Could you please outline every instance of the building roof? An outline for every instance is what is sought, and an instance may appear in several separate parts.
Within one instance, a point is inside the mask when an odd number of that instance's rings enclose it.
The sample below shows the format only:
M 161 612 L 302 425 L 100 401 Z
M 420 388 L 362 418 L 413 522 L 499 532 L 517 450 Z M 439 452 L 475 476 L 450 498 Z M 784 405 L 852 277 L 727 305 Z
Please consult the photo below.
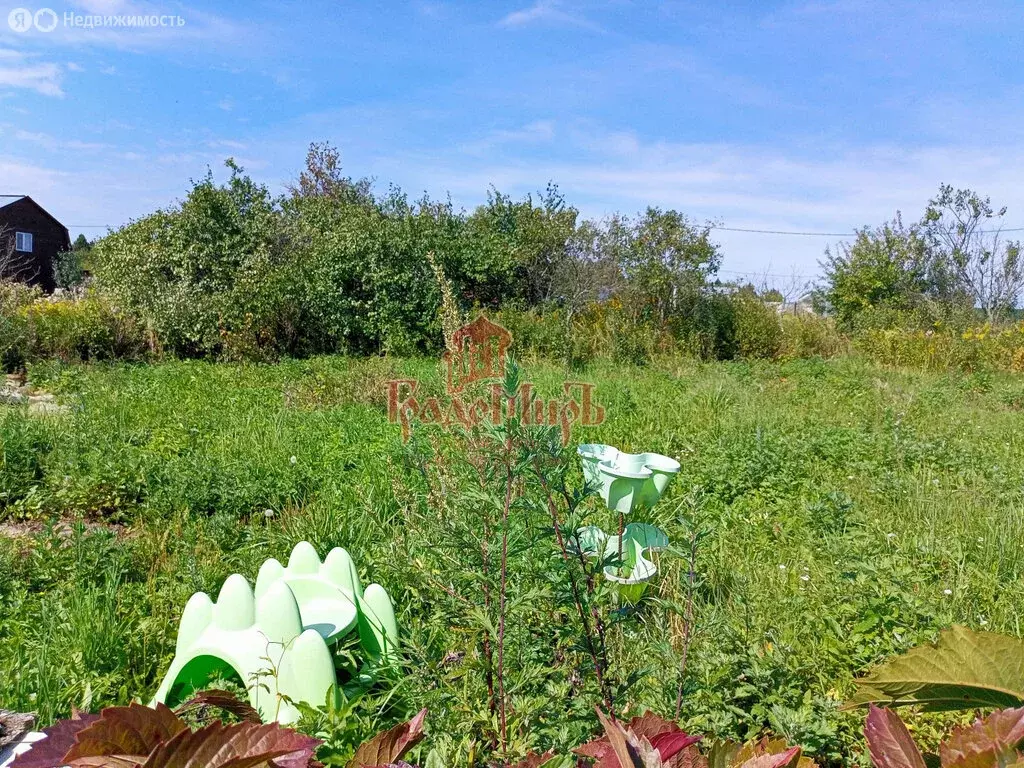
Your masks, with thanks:
M 27 200 L 39 210 L 43 214 L 57 225 L 67 232 L 67 228 L 55 217 L 47 211 L 28 195 L 4 195 L 0 194 L 0 209 L 12 204 L 21 200 Z
M 27 196 L 23 195 L 8 195 L 0 194 L 0 208 L 10 204 L 22 199 Z

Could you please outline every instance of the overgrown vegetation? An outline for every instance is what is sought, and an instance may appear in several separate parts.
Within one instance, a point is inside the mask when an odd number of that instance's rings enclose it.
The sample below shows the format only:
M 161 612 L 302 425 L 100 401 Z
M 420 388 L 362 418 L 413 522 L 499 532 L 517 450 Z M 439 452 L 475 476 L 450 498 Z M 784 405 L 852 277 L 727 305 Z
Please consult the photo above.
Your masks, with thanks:
M 395 188 L 376 194 L 368 181 L 344 177 L 336 151 L 325 145 L 312 145 L 304 172 L 285 195 L 274 195 L 228 160 L 229 179 L 221 185 L 209 174 L 194 184 L 182 201 L 129 224 L 91 244 L 83 241 L 58 261 L 59 285 L 74 284 L 86 261 L 92 276 L 89 299 L 131 322 L 136 336 L 153 354 L 231 360 L 266 360 L 335 352 L 406 354 L 437 351 L 444 346 L 437 311 L 441 298 L 427 253 L 450 281 L 462 312 L 490 311 L 516 315 L 520 325 L 540 324 L 534 338 L 550 332 L 558 341 L 557 356 L 577 364 L 602 356 L 644 361 L 657 351 L 680 349 L 708 359 L 779 355 L 779 319 L 750 293 L 735 301 L 714 286 L 721 255 L 707 223 L 695 223 L 679 212 L 650 208 L 637 217 L 616 215 L 603 222 L 584 220 L 554 186 L 519 201 L 493 190 L 485 204 L 470 212 L 456 209 L 449 200 L 412 199 Z M 46 346 L 4 334 L 5 366 L 51 357 Z M 755 311 L 765 318 L 750 323 Z
M 0 406 L 0 704 L 39 713 L 43 721 L 148 695 L 172 656 L 177 613 L 193 591 L 215 592 L 229 572 L 247 573 L 306 538 L 321 550 L 344 545 L 395 598 L 404 640 L 402 663 L 380 687 L 347 684 L 343 698 L 307 714 L 301 727 L 321 741 L 318 756 L 329 765 L 348 765 L 365 735 L 430 706 L 435 728 L 424 766 L 523 762 L 530 768 L 587 740 L 600 719 L 606 735 L 576 751 L 604 766 L 924 765 L 899 718 L 872 710 L 866 752 L 858 713 L 841 710 L 858 673 L 956 623 L 1020 634 L 1024 472 L 1017 437 L 1024 392 L 1009 372 L 1024 371 L 1024 326 L 1011 322 L 1024 278 L 1016 244 L 1002 241 L 997 222 L 1004 212 L 974 193 L 942 186 L 920 222 L 863 229 L 849 247 L 828 256 L 818 304 L 828 315 L 779 313 L 768 301 L 784 294 L 720 283 L 712 227 L 660 209 L 599 222 L 583 220 L 554 187 L 518 202 L 496 191 L 473 213 L 345 177 L 331 147 L 313 145 L 306 169 L 285 196 L 274 196 L 231 162 L 227 184 L 201 179 L 182 201 L 64 256 L 57 267 L 66 294 L 52 298 L 13 284 L 0 285 L 0 363 L 56 395 L 65 407 L 43 418 L 25 408 Z M 584 438 L 678 457 L 684 468 L 652 519 L 673 542 L 659 564 L 663 580 L 635 605 L 619 599 L 575 533 L 585 524 L 612 530 L 622 523 L 585 492 L 571 444 L 516 419 L 455 434 L 419 428 L 407 445 L 388 421 L 385 394 L 389 379 L 419 379 L 423 397 L 443 391 L 434 362 L 464 320 L 483 311 L 512 331 L 517 358 L 502 384 L 509 395 L 526 375 L 541 396 L 558 394 L 567 378 L 593 381 L 609 419 Z M 917 740 L 930 749 L 962 714 L 910 714 Z M 862 700 L 898 703 L 919 680 L 885 677 L 901 660 L 866 679 L 884 696 Z M 1020 721 L 1003 712 L 950 743 L 978 745 L 977 733 L 1017 733 Z M 1000 735 L 979 747 L 979 765 L 1017 760 L 1016 743 Z M 675 714 L 676 722 L 629 716 L 647 710 Z M 698 750 L 687 731 L 708 736 Z
M 895 220 L 875 229 L 862 228 L 851 245 L 842 245 L 837 253 L 826 251 L 823 285 L 815 292 L 819 308 L 834 315 L 845 329 L 872 327 L 960 331 L 981 320 L 990 324 L 1012 318 L 1024 287 L 1024 264 L 1020 259 L 1020 243 L 1004 238 L 1000 225 L 1007 208 L 995 209 L 990 199 L 970 190 L 941 185 L 937 196 L 929 201 L 921 221 L 906 227 L 898 212 Z
M 499 601 L 504 463 L 488 460 L 484 485 L 453 438 L 426 432 L 406 448 L 386 416 L 386 381 L 418 377 L 429 394 L 444 391 L 435 362 L 327 357 L 270 366 L 182 361 L 143 366 L 36 366 L 29 379 L 72 408 L 68 414 L 44 419 L 10 408 L 0 416 L 0 525 L 0 699 L 7 708 L 38 712 L 44 724 L 71 711 L 149 697 L 171 658 L 178 612 L 193 591 L 215 592 L 230 572 L 253 573 L 267 556 L 285 557 L 297 540 L 309 539 L 321 552 L 339 544 L 396 598 L 406 654 L 393 686 L 370 692 L 303 726 L 344 757 L 370 733 L 430 706 L 434 747 L 449 765 L 491 753 L 501 725 L 490 710 L 483 635 L 497 632 L 497 611 L 471 610 L 485 582 Z M 644 710 L 673 714 L 682 682 L 680 724 L 686 731 L 744 741 L 774 732 L 825 765 L 865 761 L 860 714 L 839 711 L 857 673 L 955 623 L 1016 634 L 1021 605 L 1022 523 L 1016 511 L 1024 484 L 1019 442 L 1020 384 L 1002 374 L 896 373 L 856 360 L 702 364 L 675 357 L 648 364 L 598 363 L 572 375 L 594 382 L 608 421 L 575 437 L 639 450 L 655 447 L 682 460 L 683 469 L 650 521 L 667 531 L 674 548 L 659 563 L 664 579 L 636 608 L 622 609 L 600 592 L 593 598 L 603 613 L 616 714 L 626 718 Z M 603 699 L 546 510 L 531 506 L 545 494 L 526 473 L 510 510 L 504 674 L 509 755 L 571 749 L 595 730 L 593 709 Z M 524 370 L 542 393 L 557 393 L 568 372 L 562 364 L 530 363 Z M 485 511 L 491 509 L 490 576 L 474 579 Z M 592 498 L 572 513 L 609 530 L 618 523 Z M 912 717 L 918 738 L 935 740 L 950 716 Z M 565 482 L 577 490 L 582 480 L 570 452 Z

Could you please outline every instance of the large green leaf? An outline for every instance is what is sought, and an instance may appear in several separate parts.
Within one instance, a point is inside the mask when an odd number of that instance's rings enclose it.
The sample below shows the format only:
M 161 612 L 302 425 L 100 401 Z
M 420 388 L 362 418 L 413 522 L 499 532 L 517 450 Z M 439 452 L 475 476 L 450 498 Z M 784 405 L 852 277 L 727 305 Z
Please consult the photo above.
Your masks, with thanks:
M 850 707 L 876 703 L 899 705 L 917 704 L 932 711 L 982 707 L 1008 708 L 1024 705 L 1024 641 L 997 633 L 976 632 L 961 626 L 955 626 L 942 632 L 936 644 L 923 645 L 886 662 L 857 682 L 858 689 L 846 706 Z

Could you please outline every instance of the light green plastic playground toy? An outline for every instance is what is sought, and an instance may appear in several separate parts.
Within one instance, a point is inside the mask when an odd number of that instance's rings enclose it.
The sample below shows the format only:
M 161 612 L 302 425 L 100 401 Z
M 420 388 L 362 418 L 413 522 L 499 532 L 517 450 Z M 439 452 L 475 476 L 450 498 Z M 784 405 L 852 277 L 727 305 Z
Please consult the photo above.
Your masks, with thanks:
M 173 661 L 153 702 L 176 703 L 217 676 L 236 674 L 248 688 L 250 701 L 265 722 L 293 723 L 300 717 L 296 702 L 319 706 L 337 693 L 337 676 L 331 646 L 356 629 L 360 645 L 370 657 L 362 675 L 368 678 L 376 666 L 389 663 L 396 658 L 398 635 L 392 602 L 382 586 L 373 583 L 363 590 L 351 558 L 344 549 L 334 548 L 322 562 L 309 542 L 299 542 L 291 553 L 287 568 L 272 557 L 261 566 L 254 591 L 245 577 L 234 573 L 224 582 L 215 604 L 205 592 L 192 595 L 182 614 Z
M 657 503 L 670 481 L 680 471 L 680 464 L 670 457 L 655 453 L 630 454 L 621 452 L 612 446 L 601 444 L 586 444 L 578 446 L 577 453 L 581 458 L 585 480 L 590 487 L 595 488 L 610 509 L 625 515 L 640 510 L 648 511 Z
M 610 510 L 619 514 L 620 526 L 623 517 L 639 511 L 650 511 L 660 499 L 670 482 L 680 469 L 680 463 L 669 457 L 655 453 L 628 454 L 605 444 L 582 444 L 577 449 L 587 487 L 598 493 Z M 667 549 L 669 542 L 667 535 L 657 527 L 643 523 L 629 523 L 622 528 L 621 544 L 619 535 L 608 535 L 594 525 L 578 530 L 579 546 L 585 554 L 604 560 L 621 558 L 621 567 L 606 565 L 603 570 L 604 576 L 619 586 L 618 592 L 627 602 L 634 603 L 642 596 L 648 582 L 657 575 L 657 566 L 644 553 Z

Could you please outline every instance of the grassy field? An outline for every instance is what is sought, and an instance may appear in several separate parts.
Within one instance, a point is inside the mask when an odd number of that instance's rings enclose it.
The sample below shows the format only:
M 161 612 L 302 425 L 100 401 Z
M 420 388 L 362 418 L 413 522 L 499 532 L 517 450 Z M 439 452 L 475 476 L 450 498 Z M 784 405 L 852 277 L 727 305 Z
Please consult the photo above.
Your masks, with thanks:
M 855 673 L 955 622 L 1022 635 L 1024 557 L 1024 381 L 1009 374 L 948 374 L 886 370 L 855 359 L 768 364 L 665 361 L 642 369 L 600 364 L 585 370 L 609 416 L 602 426 L 574 432 L 574 441 L 611 443 L 627 450 L 652 450 L 679 457 L 683 470 L 652 516 L 679 549 L 661 556 L 663 579 L 637 609 L 611 612 L 609 652 L 625 684 L 618 706 L 673 713 L 688 596 L 692 595 L 695 622 L 684 677 L 683 716 L 689 730 L 744 739 L 770 730 L 804 745 L 824 763 L 860 761 L 862 714 L 838 711 Z M 478 633 L 445 595 L 434 543 L 423 526 L 407 449 L 386 417 L 384 392 L 389 378 L 411 375 L 440 386 L 434 361 L 333 358 L 262 366 L 175 362 L 152 366 L 36 367 L 30 379 L 71 407 L 66 416 L 40 418 L 11 407 L 0 411 L 0 707 L 37 711 L 44 723 L 70 711 L 151 696 L 172 655 L 179 612 L 192 591 L 214 592 L 232 571 L 251 576 L 269 555 L 284 559 L 297 539 L 349 549 L 367 581 L 379 580 L 396 600 L 406 656 L 397 678 L 318 726 L 340 750 L 425 705 L 431 708 L 432 745 L 460 765 L 490 719 L 476 650 Z M 552 626 L 568 623 L 550 593 L 522 596 L 510 642 L 514 751 L 573 746 L 593 729 L 595 696 L 568 659 L 580 651 Z M 554 392 L 567 372 L 539 362 L 525 372 L 542 389 Z M 696 580 L 690 588 L 685 553 L 696 536 Z M 552 549 L 521 555 L 542 564 L 553 558 Z M 607 514 L 593 504 L 588 520 L 607 525 Z M 920 718 L 916 727 L 927 740 L 930 724 Z

